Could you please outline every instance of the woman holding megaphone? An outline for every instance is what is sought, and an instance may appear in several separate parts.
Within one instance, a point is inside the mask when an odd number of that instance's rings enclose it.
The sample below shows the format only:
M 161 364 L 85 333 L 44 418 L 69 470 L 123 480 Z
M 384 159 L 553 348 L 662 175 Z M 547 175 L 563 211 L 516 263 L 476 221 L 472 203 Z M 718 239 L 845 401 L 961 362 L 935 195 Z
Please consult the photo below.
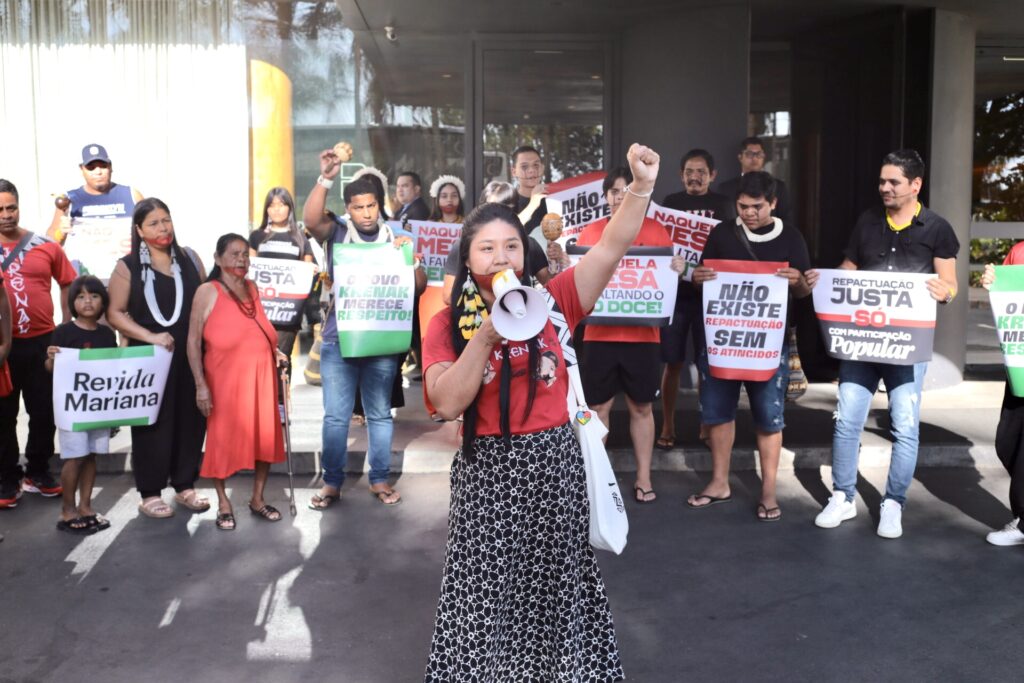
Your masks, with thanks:
M 426 390 L 437 411 L 448 420 L 464 415 L 463 442 L 452 466 L 450 522 L 443 580 L 426 680 L 619 680 L 623 677 L 609 605 L 588 535 L 589 514 L 582 454 L 570 425 L 566 399 L 568 378 L 558 336 L 546 316 L 538 322 L 531 310 L 532 296 L 508 285 L 509 270 L 528 287 L 530 267 L 525 229 L 513 210 L 499 204 L 483 204 L 466 216 L 459 248 L 464 260 L 454 282 L 452 306 L 433 317 L 423 344 Z M 627 155 L 634 177 L 626 198 L 595 245 L 576 265 L 553 278 L 546 286 L 571 330 L 592 309 L 640 229 L 657 175 L 660 157 L 652 150 L 634 143 Z M 496 305 L 496 293 L 509 299 L 514 315 Z

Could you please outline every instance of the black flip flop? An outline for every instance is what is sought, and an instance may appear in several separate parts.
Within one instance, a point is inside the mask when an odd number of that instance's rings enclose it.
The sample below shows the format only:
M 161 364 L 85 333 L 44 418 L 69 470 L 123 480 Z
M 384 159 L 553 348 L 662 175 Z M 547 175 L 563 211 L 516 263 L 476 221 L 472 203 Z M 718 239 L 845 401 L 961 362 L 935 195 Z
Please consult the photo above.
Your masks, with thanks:
M 667 451 L 672 451 L 675 447 L 675 438 L 659 437 L 655 442 L 655 446 L 658 450 Z
M 633 499 L 639 504 L 649 504 L 657 501 L 657 494 L 653 489 L 649 490 L 645 490 L 635 484 L 634 489 L 634 493 L 639 492 L 641 497 L 638 500 L 635 494 Z M 646 501 L 646 496 L 651 494 L 655 495 L 655 498 Z
M 85 516 L 81 518 L 85 520 L 89 523 L 89 525 L 97 531 L 108 529 L 111 525 L 109 520 L 97 514 Z
M 692 497 L 696 499 L 706 498 L 710 502 L 700 505 L 696 505 L 687 500 L 687 505 L 693 509 L 703 509 L 717 504 L 730 502 L 733 499 L 731 495 L 723 497 L 717 497 L 704 494 L 694 494 Z
M 340 493 L 338 494 L 327 494 L 322 496 L 318 494 L 313 495 L 308 505 L 309 509 L 320 511 L 326 510 L 329 507 L 336 501 L 340 499 Z
M 766 507 L 763 503 L 758 503 L 755 514 L 759 522 L 778 522 L 781 518 L 781 509 L 777 506 L 770 508 Z M 768 514 L 775 511 L 779 511 L 779 515 L 775 517 L 769 517 Z M 764 517 L 761 516 L 762 509 L 764 512 Z
M 91 525 L 85 518 L 77 517 L 71 520 L 61 520 L 57 522 L 56 527 L 58 530 L 74 534 L 83 535 L 90 535 L 94 533 L 98 530 L 95 526 Z

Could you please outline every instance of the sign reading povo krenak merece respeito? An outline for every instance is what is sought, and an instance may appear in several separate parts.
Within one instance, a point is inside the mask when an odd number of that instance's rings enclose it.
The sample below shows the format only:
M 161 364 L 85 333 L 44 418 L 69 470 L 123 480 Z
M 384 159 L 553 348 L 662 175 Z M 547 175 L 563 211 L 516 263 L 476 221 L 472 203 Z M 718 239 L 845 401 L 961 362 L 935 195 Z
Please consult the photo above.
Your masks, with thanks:
M 814 307 L 829 354 L 837 359 L 908 365 L 931 360 L 933 347 L 936 312 L 936 303 L 925 284 L 936 275 L 928 274 L 822 269 L 813 293 Z

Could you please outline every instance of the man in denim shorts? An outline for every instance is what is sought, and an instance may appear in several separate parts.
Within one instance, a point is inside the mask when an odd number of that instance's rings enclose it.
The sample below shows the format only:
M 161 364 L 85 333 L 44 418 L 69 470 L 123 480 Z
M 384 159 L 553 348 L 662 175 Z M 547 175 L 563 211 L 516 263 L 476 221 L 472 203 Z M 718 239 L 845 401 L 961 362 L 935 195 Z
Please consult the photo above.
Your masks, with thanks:
M 700 398 L 702 422 L 709 426 L 709 441 L 713 459 L 712 479 L 702 491 L 688 498 L 688 506 L 698 509 L 731 500 L 729 467 L 735 435 L 735 418 L 741 383 L 746 388 L 754 420 L 762 473 L 762 493 L 756 512 L 758 520 L 769 522 L 782 518 L 776 496 L 776 477 L 782 444 L 783 413 L 788 382 L 788 354 L 781 353 L 779 367 L 774 376 L 763 382 L 720 379 L 710 376 L 706 343 L 698 354 L 697 362 L 702 381 Z M 715 271 L 703 264 L 705 259 L 751 260 L 788 262 L 788 267 L 777 271 L 776 275 L 788 279 L 790 296 L 802 299 L 811 292 L 803 274 L 809 267 L 808 249 L 801 233 L 771 214 L 776 205 L 776 182 L 767 172 L 755 171 L 741 176 L 735 200 L 738 219 L 721 223 L 711 230 L 699 267 L 693 271 L 693 284 L 698 287 L 717 276 Z

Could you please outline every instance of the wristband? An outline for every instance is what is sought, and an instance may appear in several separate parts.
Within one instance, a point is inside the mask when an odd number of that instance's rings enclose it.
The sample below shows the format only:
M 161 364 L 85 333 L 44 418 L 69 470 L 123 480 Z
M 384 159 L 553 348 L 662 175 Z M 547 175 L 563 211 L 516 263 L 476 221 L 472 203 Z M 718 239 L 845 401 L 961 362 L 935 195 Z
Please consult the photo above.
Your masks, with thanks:
M 327 179 L 320 175 L 317 180 L 317 184 L 327 189 L 331 189 L 333 187 L 334 181 L 333 179 Z
M 653 187 L 649 192 L 645 194 L 641 194 L 636 192 L 632 190 L 632 185 L 630 184 L 625 188 L 628 193 L 640 198 L 648 198 L 652 196 L 653 192 Z

